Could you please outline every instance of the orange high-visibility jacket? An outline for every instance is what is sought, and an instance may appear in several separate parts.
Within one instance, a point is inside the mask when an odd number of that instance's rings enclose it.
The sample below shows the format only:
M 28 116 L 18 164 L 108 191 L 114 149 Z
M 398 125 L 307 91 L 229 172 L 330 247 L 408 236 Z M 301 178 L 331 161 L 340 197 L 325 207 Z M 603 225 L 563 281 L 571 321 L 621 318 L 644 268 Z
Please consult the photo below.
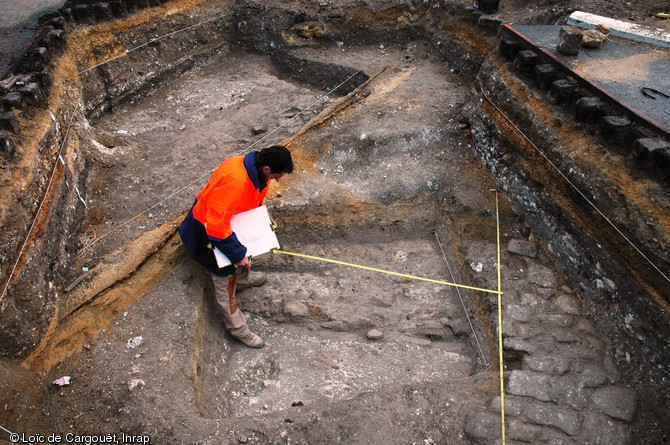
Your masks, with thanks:
M 234 215 L 257 207 L 261 205 L 270 188 L 259 182 L 261 173 L 254 166 L 245 167 L 245 155 L 240 155 L 225 160 L 212 174 L 207 184 L 197 197 L 197 201 L 193 208 L 193 217 L 204 225 L 208 236 L 221 239 L 226 239 L 233 233 L 230 226 L 230 220 Z

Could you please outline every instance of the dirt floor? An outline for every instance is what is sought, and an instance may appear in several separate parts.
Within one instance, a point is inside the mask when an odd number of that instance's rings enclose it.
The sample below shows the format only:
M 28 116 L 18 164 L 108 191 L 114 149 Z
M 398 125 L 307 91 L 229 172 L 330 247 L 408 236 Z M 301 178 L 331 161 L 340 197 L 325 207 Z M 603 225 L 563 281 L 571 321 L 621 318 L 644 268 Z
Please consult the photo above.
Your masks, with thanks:
M 541 348 L 579 375 L 592 363 L 605 363 L 609 384 L 633 389 L 641 395 L 636 416 L 610 441 L 588 435 L 591 408 L 578 404 L 580 432 L 554 420 L 520 425 L 510 443 L 667 443 L 668 369 L 667 317 L 661 315 L 652 323 L 622 313 L 617 300 L 604 310 L 590 295 L 603 293 L 595 282 L 580 281 L 557 262 L 556 254 L 518 198 L 505 194 L 478 157 L 466 110 L 480 101 L 472 77 L 461 68 L 466 61 L 447 61 L 432 39 L 391 36 L 385 42 L 338 41 L 291 48 L 291 56 L 360 70 L 371 78 L 363 89 L 346 98 L 332 93 L 335 83 L 306 82 L 286 75 L 268 56 L 244 49 L 235 42 L 215 40 L 213 31 L 202 39 L 209 46 L 206 56 L 152 81 L 137 93 L 77 122 L 76 131 L 88 164 L 82 184 L 82 228 L 70 242 L 80 247 L 55 285 L 63 290 L 46 341 L 23 361 L 41 391 L 34 397 L 35 429 L 25 432 L 45 434 L 112 435 L 119 440 L 185 444 L 256 443 L 447 444 L 500 442 L 473 428 L 473 418 L 490 407 L 499 393 L 495 294 L 413 279 L 409 275 L 496 291 L 500 260 L 506 305 L 527 308 L 513 318 L 532 331 L 555 331 L 551 351 L 545 342 Z M 294 152 L 297 170 L 273 186 L 266 203 L 279 226 L 277 233 L 282 249 L 397 272 L 400 276 L 274 253 L 255 258 L 253 268 L 268 275 L 267 285 L 241 292 L 239 298 L 252 328 L 267 341 L 263 350 L 249 350 L 226 334 L 214 305 L 209 277 L 185 255 L 174 229 L 209 175 L 223 158 L 282 141 Z M 653 18 L 668 2 L 541 2 L 534 4 L 502 1 L 500 15 L 504 21 L 532 23 L 576 9 L 670 29 L 669 22 Z M 575 328 L 595 352 L 570 352 L 561 314 L 574 316 Z M 138 59 L 110 68 L 109 90 L 145 69 Z M 232 4 L 221 0 L 173 19 L 180 25 L 215 15 Z M 510 348 L 506 372 L 527 371 L 529 360 L 520 358 L 520 348 Z M 475 28 L 469 38 L 494 52 L 497 37 Z M 527 241 L 537 254 L 527 257 L 507 251 L 510 241 Z M 167 21 L 136 32 L 157 35 L 173 30 L 176 23 Z M 290 7 L 313 13 L 328 2 L 291 2 Z M 640 335 L 647 336 L 654 355 L 639 354 Z M 523 336 L 507 324 L 504 329 L 508 341 Z M 496 240 L 496 197 L 499 205 L 501 241 Z M 553 298 L 564 302 L 563 313 L 545 303 Z M 96 90 L 95 81 L 82 76 L 84 89 Z M 62 376 L 72 377 L 68 386 L 50 384 Z M 371 17 L 388 4 L 367 5 Z M 396 21 L 414 20 L 410 6 Z M 462 10 L 466 5 L 441 2 L 440 7 Z M 528 414 L 537 401 L 524 399 L 524 413 Z M 175 51 L 156 46 L 156 56 L 170 59 L 161 51 Z M 469 26 L 466 15 L 452 30 Z M 546 311 L 533 320 L 535 307 Z

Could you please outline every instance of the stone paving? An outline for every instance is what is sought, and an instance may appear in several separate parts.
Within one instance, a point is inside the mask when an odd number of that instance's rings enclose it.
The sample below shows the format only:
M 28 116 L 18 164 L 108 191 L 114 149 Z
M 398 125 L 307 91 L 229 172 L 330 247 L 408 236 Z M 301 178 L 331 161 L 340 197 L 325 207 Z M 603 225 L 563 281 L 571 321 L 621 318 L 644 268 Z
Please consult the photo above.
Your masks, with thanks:
M 626 444 L 631 442 L 630 424 L 636 419 L 638 397 L 636 392 L 625 387 L 620 380 L 618 370 L 591 322 L 583 311 L 579 297 L 566 286 L 559 284 L 553 270 L 541 264 L 541 260 L 527 258 L 528 267 L 503 277 L 504 286 L 512 283 L 512 289 L 504 290 L 503 317 L 503 340 L 506 364 L 505 418 L 507 443 L 582 444 Z M 501 410 L 500 395 L 491 400 L 488 409 L 469 416 L 466 422 L 466 433 L 473 442 L 479 444 L 501 443 Z

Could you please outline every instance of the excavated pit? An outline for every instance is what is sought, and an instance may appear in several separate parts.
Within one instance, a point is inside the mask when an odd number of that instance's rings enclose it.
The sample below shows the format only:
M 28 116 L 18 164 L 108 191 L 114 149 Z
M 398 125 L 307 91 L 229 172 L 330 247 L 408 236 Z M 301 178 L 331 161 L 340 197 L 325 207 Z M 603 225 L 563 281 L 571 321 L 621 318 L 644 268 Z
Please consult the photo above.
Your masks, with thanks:
M 482 368 L 491 360 L 472 349 L 471 334 L 457 292 L 444 286 L 294 258 L 271 255 L 257 258 L 255 267 L 269 274 L 269 286 L 244 291 L 239 298 L 244 310 L 257 316 L 252 323 L 269 345 L 263 354 L 251 354 L 226 340 L 208 288 L 196 328 L 202 338 L 202 350 L 196 361 L 200 407 L 212 418 L 255 415 L 286 408 L 287 399 L 315 406 L 333 399 L 346 400 L 368 391 L 463 378 Z M 282 180 L 282 192 L 271 193 L 271 212 L 281 225 L 277 233 L 284 249 L 442 281 L 449 276 L 445 257 L 436 244 L 435 232 L 441 224 L 436 193 L 442 186 L 438 166 L 427 166 L 435 153 L 447 156 L 444 146 L 454 144 L 453 136 L 440 128 L 445 115 L 418 101 L 410 103 L 404 98 L 422 88 L 417 77 L 432 76 L 437 68 L 427 60 L 414 66 L 389 68 L 388 63 L 406 62 L 405 54 L 424 44 L 414 43 L 406 48 L 396 45 L 384 51 L 376 47 L 350 48 L 352 62 L 365 60 L 368 72 L 377 74 L 380 80 L 369 84 L 371 100 L 373 88 L 403 103 L 390 112 L 415 114 L 402 126 L 374 128 L 386 111 L 384 102 L 363 107 L 345 98 L 339 111 L 324 110 L 325 126 L 359 127 L 364 132 L 328 137 L 314 145 L 304 139 L 325 137 L 323 132 L 311 128 L 292 142 L 299 147 L 296 179 Z M 147 200 L 141 196 L 167 189 L 175 177 L 164 174 L 175 166 L 192 175 L 216 164 L 234 144 L 252 143 L 242 138 L 230 143 L 228 133 L 240 134 L 240 128 L 281 126 L 283 132 L 299 128 L 333 99 L 324 99 L 302 114 L 320 98 L 320 90 L 289 83 L 260 57 L 219 50 L 213 63 L 193 69 L 146 100 L 137 100 L 101 117 L 91 132 L 117 141 L 99 149 L 128 166 L 118 173 L 91 172 L 91 182 L 105 184 L 91 203 L 91 212 L 113 227 L 134 215 Z M 114 244 L 128 237 L 128 230 L 145 230 L 164 218 L 163 207 L 187 209 L 193 190 L 151 212 L 153 217 L 105 240 Z M 447 80 L 433 86 L 435 103 L 464 102 L 465 88 Z M 376 343 L 366 339 L 366 333 L 374 328 L 384 332 L 384 342 Z M 321 49 L 321 58 L 332 61 L 342 49 Z M 174 121 L 162 109 L 164 103 L 177 105 Z M 402 369 L 397 373 L 379 375 L 379 369 Z M 399 175 L 403 167 L 421 174 Z M 291 316 L 290 303 L 298 305 L 297 314 Z M 122 189 L 126 194 L 122 200 L 113 192 Z M 280 133 L 263 144 L 282 140 Z M 369 162 L 380 159 L 372 174 Z M 461 277 L 453 252 L 449 257 Z M 452 114 L 452 127 L 459 128 Z
M 468 143 L 457 122 L 456 105 L 464 103 L 466 90 L 458 78 L 432 62 L 423 42 L 413 44 L 321 49 L 319 57 L 347 65 L 365 60 L 367 72 L 374 76 L 362 93 L 342 98 L 322 98 L 322 89 L 289 81 L 262 57 L 219 48 L 207 63 L 195 67 L 167 85 L 101 116 L 89 130 L 103 165 L 118 165 L 124 168 L 91 169 L 88 176 L 93 194 L 88 201 L 90 217 L 82 235 L 86 239 L 125 222 L 163 195 L 196 178 L 197 184 L 157 207 L 146 217 L 117 231 L 84 252 L 78 263 L 84 265 L 147 230 L 159 228 L 164 219 L 187 207 L 213 165 L 251 141 L 252 127 L 282 128 L 263 143 L 287 140 L 297 159 L 297 173 L 283 180 L 269 196 L 270 210 L 279 223 L 278 236 L 284 249 L 437 280 L 463 283 L 465 276 L 441 216 L 439 195 L 446 172 L 455 172 L 473 160 L 471 156 L 445 169 L 431 160 L 450 157 L 452 148 Z M 474 293 L 425 282 L 279 255 L 257 257 L 254 267 L 269 274 L 269 285 L 240 293 L 240 304 L 250 315 L 252 328 L 264 337 L 268 345 L 260 352 L 245 349 L 226 336 L 212 298 L 209 280 L 188 260 L 177 268 L 172 286 L 164 284 L 122 312 L 112 304 L 111 322 L 97 340 L 88 332 L 90 358 L 75 355 L 52 368 L 48 374 L 80 373 L 89 359 L 96 369 L 115 355 L 120 363 L 104 365 L 106 377 L 126 379 L 120 388 L 81 388 L 63 397 L 89 401 L 92 391 L 105 391 L 109 400 L 122 399 L 129 386 L 170 388 L 174 394 L 193 393 L 192 407 L 206 420 L 282 415 L 293 403 L 318 409 L 360 398 L 362 394 L 397 390 L 414 385 L 460 386 L 490 365 L 489 335 L 478 317 Z M 148 398 L 123 402 L 123 410 L 143 425 L 159 422 L 145 405 Z M 153 371 L 150 380 L 144 372 L 183 360 L 188 361 L 188 377 Z M 57 341 L 54 349 L 34 358 L 37 368 L 42 358 L 54 364 L 53 355 L 73 353 Z M 137 354 L 117 339 L 142 335 L 144 341 Z M 428 103 L 417 94 L 426 88 L 423 79 L 443 77 L 432 85 Z M 492 243 L 495 223 L 489 208 L 484 225 Z M 366 334 L 374 328 L 383 333 L 383 340 L 370 341 Z M 91 303 L 83 302 L 71 317 L 81 318 Z M 84 425 L 87 410 L 100 410 L 79 405 Z M 87 380 L 96 381 L 104 377 L 94 370 Z M 149 320 L 149 326 L 135 326 L 137 318 Z M 389 113 L 400 118 L 390 123 L 384 117 Z M 68 407 L 55 416 L 73 415 Z M 65 338 L 77 337 L 66 329 Z
M 154 8 L 131 18 L 72 33 L 64 71 L 74 79 L 64 82 L 65 114 L 74 116 L 79 155 L 66 158 L 84 165 L 68 178 L 69 215 L 61 228 L 46 227 L 45 233 L 65 233 L 64 249 L 42 282 L 48 310 L 27 337 L 6 349 L 34 373 L 32 405 L 11 412 L 35 415 L 34 422 L 18 421 L 10 427 L 24 432 L 146 435 L 155 443 L 494 443 L 500 441 L 495 295 L 281 254 L 266 254 L 254 260 L 254 267 L 268 274 L 268 285 L 239 293 L 239 301 L 252 326 L 267 342 L 261 351 L 246 349 L 225 334 L 207 275 L 184 255 L 175 229 L 211 171 L 225 157 L 280 142 L 289 145 L 298 169 L 271 189 L 268 199 L 282 249 L 437 280 L 496 290 L 500 246 L 504 311 L 503 330 L 511 439 L 525 443 L 629 443 L 633 436 L 647 444 L 666 440 L 668 392 L 667 292 L 640 259 L 603 250 L 610 232 L 600 232 L 570 188 L 546 169 L 490 102 L 531 104 L 506 109 L 536 141 L 551 143 L 565 136 L 555 155 L 582 174 L 594 167 L 589 154 L 571 150 L 576 140 L 599 146 L 589 129 L 565 123 L 566 112 L 538 104 L 541 93 L 514 77 L 502 59 L 495 57 L 496 33 L 472 26 L 471 19 L 453 7 L 379 5 L 369 10 L 339 6 L 328 11 L 271 8 L 253 2 Z M 665 237 L 666 180 L 653 174 L 642 182 L 654 204 L 640 239 L 645 248 Z M 607 198 L 630 174 L 622 168 L 615 177 L 592 171 Z M 632 230 L 649 201 L 620 194 L 632 216 L 625 229 Z M 30 263 L 12 291 L 19 294 L 32 284 Z M 140 45 L 141 49 L 89 71 L 85 69 Z M 199 26 L 161 41 L 152 39 L 201 22 Z M 48 383 L 66 374 L 73 384 L 61 388 Z M 499 195 L 502 241 L 497 244 L 496 215 Z M 522 256 L 507 247 L 520 241 L 527 249 Z M 653 249 L 653 259 L 665 264 L 667 252 Z M 380 340 L 367 338 L 373 328 L 384 335 Z

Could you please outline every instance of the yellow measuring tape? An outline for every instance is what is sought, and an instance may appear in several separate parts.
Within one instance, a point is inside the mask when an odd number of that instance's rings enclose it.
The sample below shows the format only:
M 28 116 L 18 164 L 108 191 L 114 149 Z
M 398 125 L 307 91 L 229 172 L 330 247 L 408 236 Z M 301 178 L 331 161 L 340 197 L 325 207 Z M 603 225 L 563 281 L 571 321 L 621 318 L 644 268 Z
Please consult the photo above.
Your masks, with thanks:
M 503 345 L 502 332 L 502 302 L 501 279 L 501 264 L 500 241 L 499 207 L 498 204 L 498 194 L 496 190 L 496 220 L 497 242 L 497 271 L 498 293 L 497 301 L 498 305 L 498 336 L 499 358 L 499 372 L 500 386 L 501 408 L 501 427 L 502 445 L 506 444 L 505 408 L 504 377 Z
M 281 254 L 309 259 L 324 262 L 346 266 L 396 276 L 416 280 L 451 286 L 483 292 L 497 294 L 501 291 L 481 288 L 470 286 L 444 281 L 421 277 L 367 266 L 322 257 L 293 252 L 278 249 L 274 249 L 271 251 L 275 254 Z
M 498 195 L 496 190 L 496 220 L 497 242 L 497 272 L 498 290 L 493 290 L 476 287 L 440 280 L 433 279 L 407 274 L 387 270 L 333 259 L 278 249 L 273 249 L 272 253 L 297 257 L 371 271 L 414 280 L 422 281 L 493 294 L 497 294 L 498 310 L 498 336 L 500 387 L 501 405 L 502 443 L 506 445 L 506 435 L 504 403 L 505 399 L 504 388 L 504 373 L 502 330 L 502 305 L 501 272 L 500 229 L 499 216 Z

